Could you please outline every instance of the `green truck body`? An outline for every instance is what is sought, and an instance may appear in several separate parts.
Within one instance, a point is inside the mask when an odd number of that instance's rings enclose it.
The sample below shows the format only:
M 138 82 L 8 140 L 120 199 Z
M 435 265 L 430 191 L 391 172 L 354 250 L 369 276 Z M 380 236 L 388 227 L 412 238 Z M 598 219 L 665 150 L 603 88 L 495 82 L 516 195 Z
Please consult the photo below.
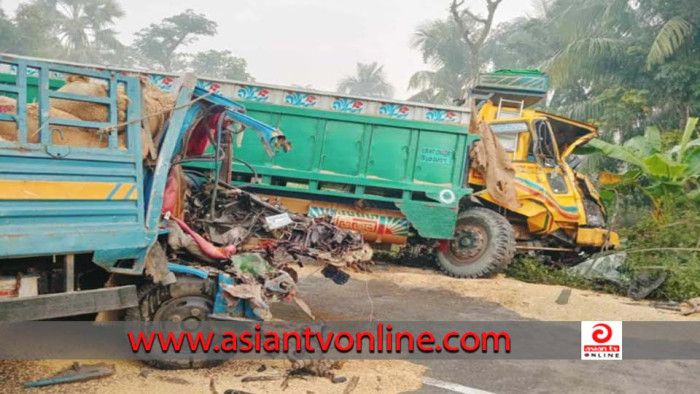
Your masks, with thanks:
M 476 137 L 468 134 L 467 125 L 402 119 L 385 116 L 371 116 L 263 103 L 245 102 L 249 114 L 284 131 L 293 145 L 292 152 L 269 158 L 253 135 L 244 136 L 240 145 L 235 148 L 234 157 L 243 161 L 234 163 L 234 172 L 239 183 L 249 183 L 252 172 L 248 164 L 254 168 L 257 174 L 255 187 L 260 193 L 356 205 L 360 200 L 364 206 L 399 210 L 423 238 L 452 239 L 460 199 L 473 192 L 467 185 L 469 147 Z

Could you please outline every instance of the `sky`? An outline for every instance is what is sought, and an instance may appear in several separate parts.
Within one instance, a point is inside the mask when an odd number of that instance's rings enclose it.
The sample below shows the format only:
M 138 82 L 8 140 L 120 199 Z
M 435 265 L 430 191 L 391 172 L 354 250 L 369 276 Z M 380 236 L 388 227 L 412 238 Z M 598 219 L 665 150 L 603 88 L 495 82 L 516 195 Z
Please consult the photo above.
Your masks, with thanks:
M 354 73 L 356 62 L 378 62 L 383 65 L 389 81 L 395 88 L 397 98 L 407 98 L 410 94 L 406 88 L 412 73 L 429 67 L 423 64 L 421 54 L 410 46 L 411 39 L 417 27 L 430 20 L 447 17 L 451 0 L 201 0 L 120 0 L 126 14 L 115 27 L 124 43 L 131 43 L 134 33 L 144 27 L 190 8 L 205 15 L 218 23 L 218 34 L 213 37 L 204 37 L 195 43 L 181 49 L 184 53 L 212 49 L 221 50 L 226 49 L 247 60 L 249 73 L 259 82 L 281 85 L 309 86 L 315 89 L 333 91 L 340 79 Z M 504 0 L 497 11 L 496 22 L 500 23 L 532 12 L 531 0 Z M 8 14 L 12 14 L 21 0 L 0 0 L 0 5 Z M 484 11 L 485 0 L 467 0 L 474 11 Z

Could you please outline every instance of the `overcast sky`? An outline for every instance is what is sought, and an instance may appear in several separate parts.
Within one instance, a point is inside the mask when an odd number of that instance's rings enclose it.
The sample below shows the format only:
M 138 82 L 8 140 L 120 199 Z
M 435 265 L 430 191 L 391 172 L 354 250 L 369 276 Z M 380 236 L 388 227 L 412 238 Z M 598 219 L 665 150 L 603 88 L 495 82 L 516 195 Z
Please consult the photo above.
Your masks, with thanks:
M 413 72 L 426 68 L 419 52 L 410 47 L 411 37 L 419 24 L 433 19 L 446 17 L 451 0 L 182 0 L 119 0 L 127 14 L 116 26 L 124 43 L 131 43 L 133 32 L 165 18 L 191 8 L 218 23 L 218 36 L 206 37 L 182 50 L 187 52 L 211 49 L 228 49 L 248 61 L 250 73 L 260 82 L 284 85 L 309 85 L 318 90 L 334 90 L 339 79 L 354 72 L 356 62 L 378 62 L 383 64 L 389 80 L 395 86 L 397 98 L 406 98 L 408 81 Z M 496 22 L 502 22 L 531 12 L 531 0 L 504 0 L 497 11 Z M 7 13 L 13 13 L 22 0 L 0 0 L 0 4 Z M 467 0 L 475 10 L 482 10 L 485 0 Z

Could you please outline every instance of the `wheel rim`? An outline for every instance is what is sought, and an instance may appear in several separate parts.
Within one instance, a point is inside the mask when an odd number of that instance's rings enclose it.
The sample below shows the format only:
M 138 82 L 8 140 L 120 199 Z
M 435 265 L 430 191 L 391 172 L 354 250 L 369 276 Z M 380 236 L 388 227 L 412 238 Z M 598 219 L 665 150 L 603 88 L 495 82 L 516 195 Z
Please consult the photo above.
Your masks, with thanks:
M 449 242 L 449 251 L 452 256 L 454 261 L 459 265 L 466 265 L 474 263 L 483 255 L 487 248 L 488 242 L 488 235 L 485 228 L 479 225 L 478 224 L 463 224 L 458 226 L 455 232 L 455 238 Z
M 212 305 L 211 300 L 203 296 L 187 296 L 165 301 L 156 312 L 153 320 L 157 321 L 190 322 L 196 324 L 207 319 L 209 314 L 212 309 Z

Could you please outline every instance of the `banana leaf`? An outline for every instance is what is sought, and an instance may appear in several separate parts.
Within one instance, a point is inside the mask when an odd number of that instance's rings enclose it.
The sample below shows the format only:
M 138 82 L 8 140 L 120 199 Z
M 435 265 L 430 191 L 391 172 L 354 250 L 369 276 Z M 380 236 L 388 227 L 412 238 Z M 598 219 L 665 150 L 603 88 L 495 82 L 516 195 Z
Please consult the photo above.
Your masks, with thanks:
M 688 166 L 688 165 L 676 162 L 663 155 L 657 153 L 643 159 L 643 170 L 654 177 L 676 179 L 682 175 Z
M 630 149 L 618 145 L 612 144 L 596 138 L 592 140 L 588 143 L 588 146 L 597 150 L 609 157 L 623 161 L 643 168 L 644 164 L 635 152 Z

